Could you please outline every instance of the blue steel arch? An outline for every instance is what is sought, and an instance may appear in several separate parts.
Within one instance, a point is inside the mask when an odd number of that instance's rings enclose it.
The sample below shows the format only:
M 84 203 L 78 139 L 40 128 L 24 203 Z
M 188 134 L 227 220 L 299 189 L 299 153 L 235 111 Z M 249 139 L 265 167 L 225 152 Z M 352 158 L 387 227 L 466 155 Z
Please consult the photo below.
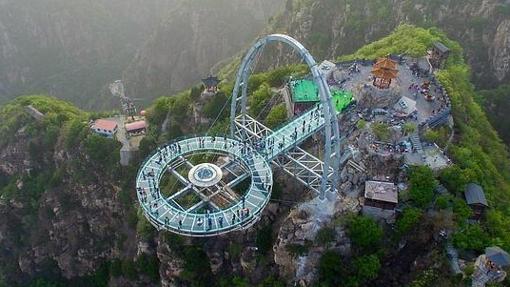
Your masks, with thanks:
M 321 73 L 315 60 L 306 48 L 299 42 L 290 36 L 282 34 L 271 34 L 260 39 L 251 47 L 243 59 L 237 74 L 232 96 L 231 109 L 231 120 L 230 133 L 233 138 L 235 135 L 235 121 L 238 110 L 240 110 L 241 115 L 246 114 L 248 78 L 249 78 L 253 61 L 269 42 L 280 42 L 288 45 L 298 52 L 310 69 L 314 82 L 318 85 L 322 112 L 325 118 L 324 135 L 324 162 L 321 183 L 321 192 L 320 197 L 324 200 L 326 190 L 330 187 L 331 194 L 327 195 L 329 199 L 334 198 L 339 179 L 340 155 L 340 141 L 339 126 L 330 91 L 326 81 Z M 241 95 L 238 94 L 241 89 Z M 331 167 L 332 173 L 329 172 Z

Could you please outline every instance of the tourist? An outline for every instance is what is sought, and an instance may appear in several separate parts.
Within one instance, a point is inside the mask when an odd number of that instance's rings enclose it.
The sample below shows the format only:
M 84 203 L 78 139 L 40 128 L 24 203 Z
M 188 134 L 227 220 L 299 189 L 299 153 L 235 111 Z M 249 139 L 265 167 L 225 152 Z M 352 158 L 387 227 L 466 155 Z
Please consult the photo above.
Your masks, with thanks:
M 219 222 L 220 228 L 224 227 L 223 226 L 223 218 L 221 215 L 218 220 Z
M 199 226 L 202 226 L 203 222 L 202 218 L 200 217 L 197 222 L 198 227 Z

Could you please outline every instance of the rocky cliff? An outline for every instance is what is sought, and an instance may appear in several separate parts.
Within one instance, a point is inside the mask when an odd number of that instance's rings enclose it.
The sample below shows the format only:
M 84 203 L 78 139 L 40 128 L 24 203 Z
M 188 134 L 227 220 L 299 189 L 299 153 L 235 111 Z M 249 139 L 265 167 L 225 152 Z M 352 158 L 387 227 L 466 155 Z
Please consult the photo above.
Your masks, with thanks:
M 491 87 L 510 80 L 510 5 L 508 1 L 496 0 L 465 1 L 451 0 L 441 1 L 405 0 L 317 1 L 287 0 L 285 7 L 285 12 L 275 19 L 269 31 L 284 32 L 293 36 L 309 48 L 317 59 L 327 58 L 333 59 L 339 55 L 351 53 L 367 43 L 371 42 L 387 34 L 400 24 L 405 23 L 428 27 L 435 26 L 445 31 L 449 37 L 461 43 L 464 48 L 469 63 L 473 70 L 474 83 L 480 87 Z M 266 66 L 275 63 L 266 59 Z
M 256 0 L 210 1 L 187 1 L 172 12 L 166 18 L 157 28 L 152 36 L 138 53 L 125 72 L 123 77 L 125 81 L 128 94 L 147 99 L 152 99 L 158 96 L 168 95 L 198 83 L 211 72 L 212 68 L 221 61 L 230 58 L 248 45 L 266 25 L 269 18 L 280 10 L 282 0 Z

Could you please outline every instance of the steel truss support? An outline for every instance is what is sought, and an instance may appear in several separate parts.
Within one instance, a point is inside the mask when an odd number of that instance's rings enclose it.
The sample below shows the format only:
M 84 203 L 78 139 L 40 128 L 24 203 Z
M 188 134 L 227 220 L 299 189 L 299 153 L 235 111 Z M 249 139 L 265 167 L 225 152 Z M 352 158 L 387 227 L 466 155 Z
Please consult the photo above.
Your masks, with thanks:
M 320 187 L 320 198 L 323 199 L 327 196 L 330 199 L 336 198 L 335 194 L 339 179 L 340 153 L 339 128 L 335 110 L 332 101 L 332 97 L 327 84 L 314 59 L 305 47 L 293 38 L 286 35 L 278 34 L 271 34 L 259 40 L 251 47 L 246 55 L 243 59 L 237 74 L 235 85 L 233 90 L 231 108 L 231 123 L 230 130 L 231 136 L 240 139 L 241 141 L 252 140 L 257 137 L 263 137 L 262 131 L 256 129 L 259 126 L 254 123 L 244 123 L 243 126 L 252 131 L 252 133 L 239 132 L 236 120 L 239 114 L 243 116 L 247 115 L 247 97 L 248 79 L 251 72 L 251 67 L 257 57 L 262 51 L 266 44 L 270 42 L 279 42 L 287 44 L 299 53 L 302 58 L 310 68 L 313 79 L 319 88 L 322 114 L 324 115 L 324 162 L 323 160 Z M 330 169 L 332 169 L 332 173 L 330 176 Z

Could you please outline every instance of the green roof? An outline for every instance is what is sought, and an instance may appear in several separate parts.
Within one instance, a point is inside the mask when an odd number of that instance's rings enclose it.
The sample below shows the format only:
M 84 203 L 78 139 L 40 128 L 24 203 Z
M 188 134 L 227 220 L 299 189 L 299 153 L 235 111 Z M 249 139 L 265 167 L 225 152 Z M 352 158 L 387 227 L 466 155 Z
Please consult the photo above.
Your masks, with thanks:
M 337 112 L 342 112 L 353 100 L 353 95 L 350 91 L 332 89 L 331 92 L 333 100 L 333 104 L 335 107 Z
M 318 102 L 319 100 L 318 88 L 316 84 L 312 80 L 304 79 L 294 80 L 290 82 L 292 101 L 296 103 L 309 102 Z
M 304 79 L 294 80 L 290 82 L 292 101 L 296 103 L 316 102 L 320 101 L 317 85 L 312 80 Z M 340 112 L 348 106 L 353 100 L 353 94 L 348 91 L 333 89 L 331 89 L 331 92 L 333 100 L 333 104 L 335 105 L 337 112 Z

